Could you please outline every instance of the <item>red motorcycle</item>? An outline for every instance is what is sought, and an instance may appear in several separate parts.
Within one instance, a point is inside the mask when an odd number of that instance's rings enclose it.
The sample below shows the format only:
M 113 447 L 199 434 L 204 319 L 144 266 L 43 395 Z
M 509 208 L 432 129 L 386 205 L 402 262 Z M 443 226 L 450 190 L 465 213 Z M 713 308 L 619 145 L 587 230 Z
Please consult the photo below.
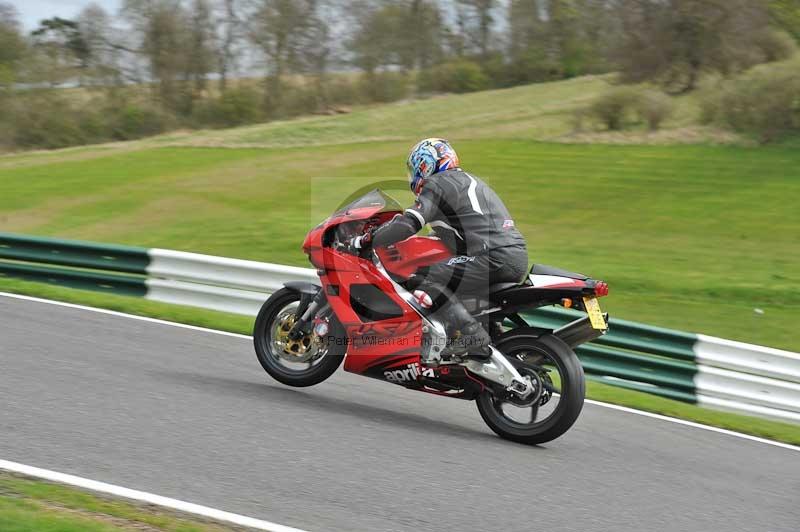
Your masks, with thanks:
M 441 356 L 447 339 L 443 325 L 427 316 L 405 283 L 421 268 L 453 256 L 438 238 L 415 236 L 394 245 L 358 254 L 344 243 L 403 212 L 401 205 L 380 190 L 373 190 L 335 213 L 308 234 L 302 246 L 322 283 L 288 282 L 265 302 L 258 315 L 253 334 L 257 357 L 264 369 L 279 382 L 296 387 L 312 386 L 330 377 L 344 361 L 344 370 L 428 393 L 476 401 L 478 410 L 489 427 L 503 438 L 529 444 L 539 444 L 558 438 L 574 424 L 583 406 L 585 386 L 582 365 L 572 349 L 607 332 L 607 315 L 601 313 L 597 298 L 608 294 L 607 283 L 544 265 L 534 265 L 524 282 L 491 285 L 487 296 L 461 300 L 493 337 L 492 356 L 487 359 Z M 519 312 L 553 304 L 584 310 L 589 314 L 554 331 L 529 325 Z

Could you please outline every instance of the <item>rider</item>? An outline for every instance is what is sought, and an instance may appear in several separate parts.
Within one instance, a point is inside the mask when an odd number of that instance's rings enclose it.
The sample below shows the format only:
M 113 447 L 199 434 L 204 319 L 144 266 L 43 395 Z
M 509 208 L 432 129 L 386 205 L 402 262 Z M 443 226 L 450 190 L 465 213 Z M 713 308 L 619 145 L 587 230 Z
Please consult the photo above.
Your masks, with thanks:
M 445 355 L 466 354 L 481 357 L 491 356 L 490 336 L 457 298 L 469 295 L 487 295 L 490 284 L 506 282 L 520 282 L 527 272 L 527 251 L 525 241 L 504 204 L 486 183 L 461 169 L 457 154 L 445 139 L 431 138 L 421 141 L 413 147 L 407 161 L 410 185 L 416 197 L 416 202 L 401 215 L 373 230 L 352 240 L 351 246 L 360 251 L 371 246 L 385 247 L 416 234 L 428 223 L 454 253 L 454 257 L 430 266 L 426 272 L 420 272 L 409 282 L 420 305 L 445 324 L 449 336 Z

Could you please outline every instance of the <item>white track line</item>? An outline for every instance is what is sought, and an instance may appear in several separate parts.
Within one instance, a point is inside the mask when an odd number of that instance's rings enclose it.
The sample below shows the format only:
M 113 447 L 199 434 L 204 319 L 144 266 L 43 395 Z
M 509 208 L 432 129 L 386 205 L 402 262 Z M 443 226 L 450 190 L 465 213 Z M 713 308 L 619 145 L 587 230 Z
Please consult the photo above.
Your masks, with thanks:
M 795 451 L 800 451 L 800 447 L 793 445 L 707 425 L 617 405 L 588 399 L 584 402 L 594 405 L 642 416 L 718 433 L 760 443 Z M 183 324 L 164 320 L 134 315 L 103 309 L 16 294 L 0 292 L 0 297 L 5 297 L 60 306 L 154 323 L 214 334 L 222 335 L 244 339 L 252 342 L 252 337 L 250 336 Z
M 88 479 L 76 476 L 30 466 L 0 459 L 0 469 L 81 488 L 160 506 L 191 514 L 255 529 L 273 532 L 305 532 L 303 530 L 191 503 Z
M 767 439 L 699 423 L 649 412 L 638 410 L 632 408 L 586 399 L 585 402 L 591 404 L 629 413 L 661 420 L 731 436 L 796 451 L 800 451 L 800 447 L 785 443 Z
M 245 339 L 252 341 L 252 336 L 196 326 L 175 322 L 142 316 L 104 309 L 40 298 L 11 293 L 0 292 L 0 296 L 10 298 L 54 305 L 93 312 L 97 313 L 132 319 L 153 323 L 160 324 L 197 331 Z

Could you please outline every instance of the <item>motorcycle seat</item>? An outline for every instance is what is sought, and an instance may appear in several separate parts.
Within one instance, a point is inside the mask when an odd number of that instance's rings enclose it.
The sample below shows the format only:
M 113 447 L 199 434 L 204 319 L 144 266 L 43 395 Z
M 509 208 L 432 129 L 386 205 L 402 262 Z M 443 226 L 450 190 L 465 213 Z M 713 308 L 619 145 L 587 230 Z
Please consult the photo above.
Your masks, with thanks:
M 501 283 L 495 283 L 490 285 L 488 294 L 476 295 L 464 297 L 460 298 L 462 303 L 470 312 L 476 313 L 491 306 L 495 295 L 503 291 L 519 287 L 521 283 L 509 282 L 505 282 Z
M 585 275 L 542 264 L 534 264 L 530 271 L 530 274 L 539 275 L 545 275 L 556 276 L 580 280 L 586 280 L 589 278 Z
M 495 283 L 490 285 L 489 289 L 489 293 L 492 294 L 508 289 L 513 288 L 519 286 L 519 283 L 515 282 L 503 282 L 501 283 Z

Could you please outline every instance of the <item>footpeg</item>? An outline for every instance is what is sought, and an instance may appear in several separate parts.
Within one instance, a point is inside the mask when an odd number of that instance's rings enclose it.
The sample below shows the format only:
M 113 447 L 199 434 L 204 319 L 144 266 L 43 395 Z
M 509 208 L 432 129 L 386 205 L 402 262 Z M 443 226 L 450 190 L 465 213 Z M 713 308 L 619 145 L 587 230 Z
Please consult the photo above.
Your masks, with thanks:
M 433 320 L 427 320 L 423 318 L 426 321 L 422 328 L 423 335 L 421 348 L 421 362 L 424 366 L 434 368 L 439 366 L 443 361 L 443 354 L 447 340 L 447 336 L 443 325 L 437 321 Z
M 431 368 L 437 368 L 441 365 L 442 361 L 441 357 L 437 357 L 439 358 L 427 359 L 422 359 L 421 357 L 421 363 L 424 367 Z

